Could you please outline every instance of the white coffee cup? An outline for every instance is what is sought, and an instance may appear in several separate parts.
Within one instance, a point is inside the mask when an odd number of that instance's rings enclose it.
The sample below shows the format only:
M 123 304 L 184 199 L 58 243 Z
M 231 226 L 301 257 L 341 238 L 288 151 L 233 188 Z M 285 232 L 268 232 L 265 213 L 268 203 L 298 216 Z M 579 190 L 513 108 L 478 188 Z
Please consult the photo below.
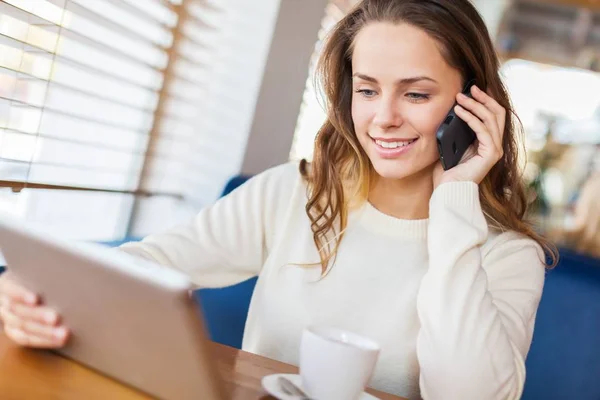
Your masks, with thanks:
M 351 332 L 333 328 L 312 326 L 305 329 L 301 340 L 299 365 L 303 388 L 310 397 L 319 400 L 355 400 L 361 395 L 370 380 L 378 358 L 380 347 L 376 342 Z

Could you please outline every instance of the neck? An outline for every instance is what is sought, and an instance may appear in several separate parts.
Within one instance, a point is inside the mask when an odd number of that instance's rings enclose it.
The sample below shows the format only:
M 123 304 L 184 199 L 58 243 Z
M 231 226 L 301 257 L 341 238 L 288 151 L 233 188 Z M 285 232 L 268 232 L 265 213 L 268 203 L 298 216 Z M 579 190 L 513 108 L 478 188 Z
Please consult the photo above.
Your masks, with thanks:
M 371 205 L 383 213 L 396 218 L 403 219 L 426 219 L 429 215 L 429 201 L 433 192 L 433 178 L 432 180 L 433 169 L 428 169 L 415 175 L 401 179 L 389 179 L 381 177 L 374 172 L 371 186 L 369 194 L 369 201 Z

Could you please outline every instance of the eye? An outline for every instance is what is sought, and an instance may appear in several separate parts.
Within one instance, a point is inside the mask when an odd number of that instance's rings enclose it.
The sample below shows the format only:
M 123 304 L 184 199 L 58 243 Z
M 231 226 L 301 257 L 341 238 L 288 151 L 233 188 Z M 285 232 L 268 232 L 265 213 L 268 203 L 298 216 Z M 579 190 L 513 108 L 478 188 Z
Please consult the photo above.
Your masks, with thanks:
M 366 89 L 360 89 L 355 91 L 355 92 L 360 94 L 364 97 L 369 98 L 373 97 L 377 94 L 376 93 L 374 90 Z
M 410 92 L 406 94 L 406 97 L 412 102 L 419 102 L 427 100 L 431 97 L 430 96 L 429 94 L 422 93 Z

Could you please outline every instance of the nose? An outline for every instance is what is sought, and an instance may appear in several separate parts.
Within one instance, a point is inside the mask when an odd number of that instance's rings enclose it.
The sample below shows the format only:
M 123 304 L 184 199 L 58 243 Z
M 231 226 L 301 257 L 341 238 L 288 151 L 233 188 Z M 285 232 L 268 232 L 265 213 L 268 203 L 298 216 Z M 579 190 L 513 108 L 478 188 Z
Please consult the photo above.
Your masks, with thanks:
M 385 130 L 401 126 L 403 121 L 402 114 L 397 100 L 390 96 L 382 97 L 376 110 L 376 113 L 373 119 L 373 124 L 379 128 Z

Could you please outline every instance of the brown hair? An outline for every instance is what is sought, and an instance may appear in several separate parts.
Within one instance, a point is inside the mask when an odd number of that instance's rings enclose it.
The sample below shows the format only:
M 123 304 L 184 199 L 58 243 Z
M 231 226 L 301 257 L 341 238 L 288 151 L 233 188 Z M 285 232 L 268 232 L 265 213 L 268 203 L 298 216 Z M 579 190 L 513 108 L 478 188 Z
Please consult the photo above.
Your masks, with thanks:
M 347 224 L 349 209 L 367 200 L 372 169 L 370 161 L 360 145 L 354 131 L 351 113 L 352 84 L 351 58 L 355 37 L 364 26 L 372 22 L 406 23 L 423 30 L 440 44 L 443 57 L 453 67 L 462 72 L 464 80 L 475 78 L 479 86 L 489 91 L 494 99 L 507 110 L 503 145 L 504 155 L 479 185 L 482 208 L 488 220 L 498 229 L 517 231 L 533 239 L 540 244 L 555 265 L 557 260 L 556 248 L 537 233 L 524 219 L 527 208 L 526 196 L 518 161 L 518 134 L 522 133 L 521 125 L 512 108 L 507 91 L 499 75 L 499 61 L 484 21 L 469 0 L 362 0 L 333 28 L 322 52 L 317 68 L 317 75 L 320 79 L 327 101 L 327 119 L 317 134 L 312 165 L 309 173 L 305 159 L 300 164 L 300 172 L 308 182 L 308 199 L 306 211 L 311 223 L 313 238 L 318 250 L 324 275 L 330 262 L 334 261 Z

